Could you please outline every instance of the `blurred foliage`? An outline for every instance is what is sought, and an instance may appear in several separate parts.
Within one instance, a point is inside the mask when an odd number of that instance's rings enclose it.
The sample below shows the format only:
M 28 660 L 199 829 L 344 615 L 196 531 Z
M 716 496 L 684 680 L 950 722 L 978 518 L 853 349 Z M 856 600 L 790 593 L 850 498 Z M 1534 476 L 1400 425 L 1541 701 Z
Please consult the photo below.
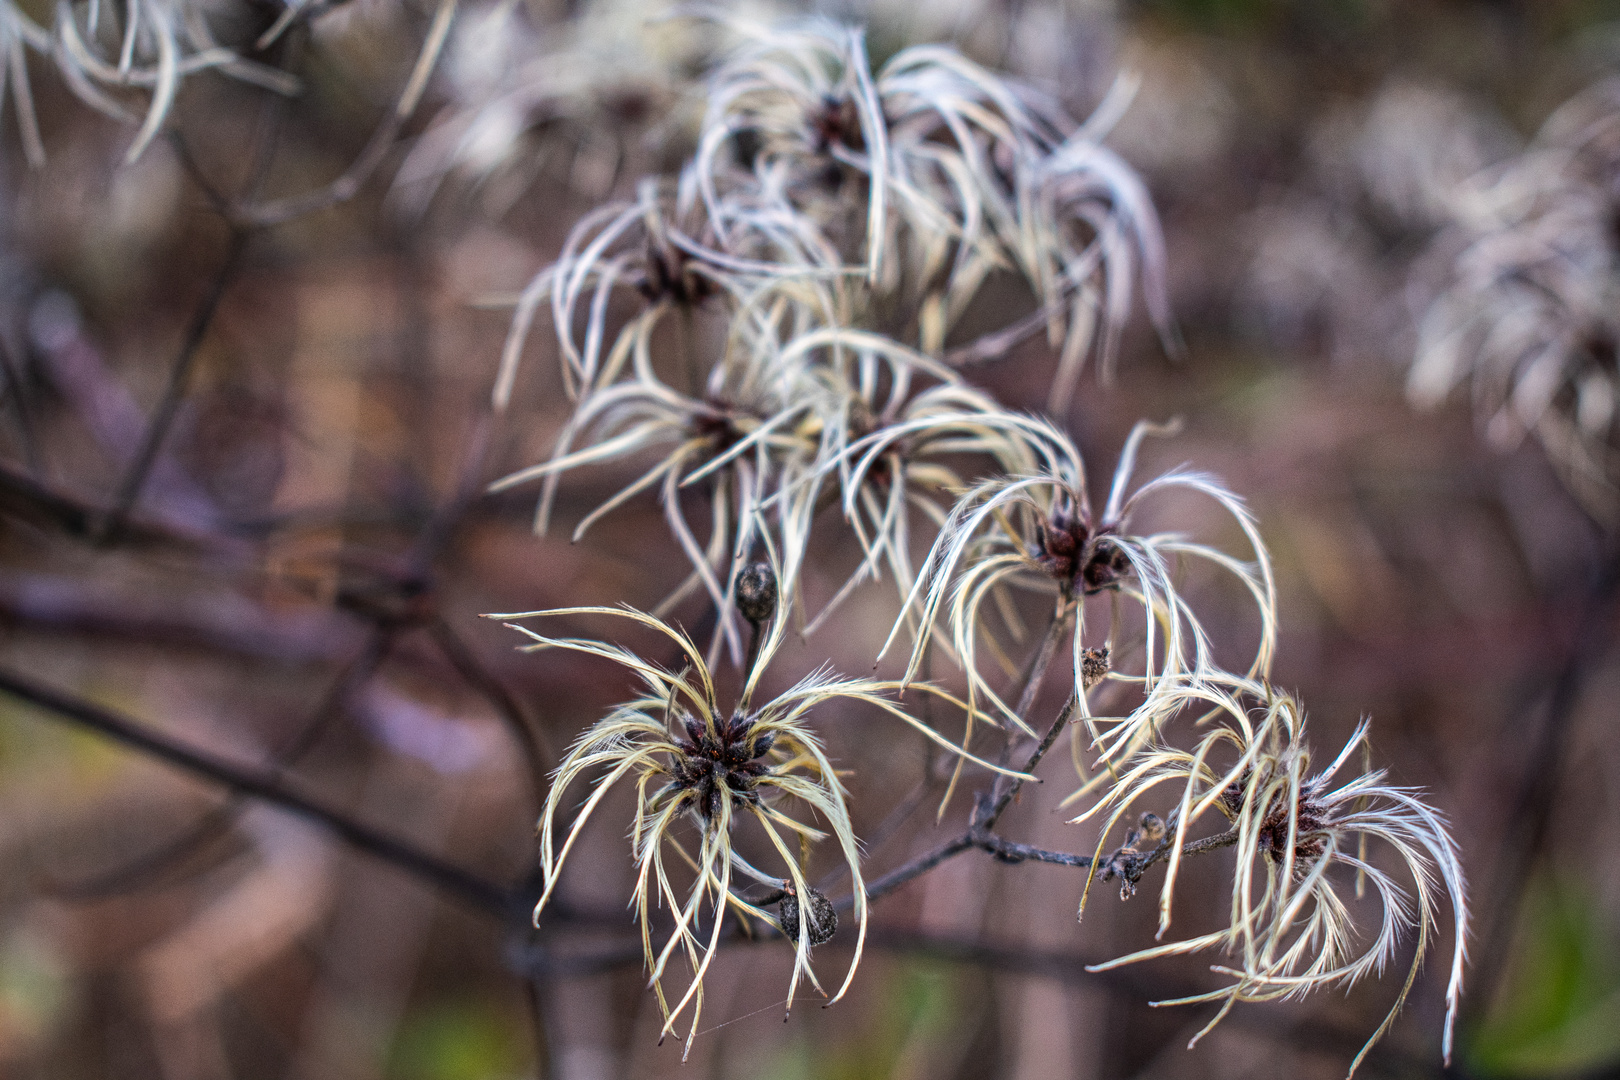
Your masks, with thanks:
M 1306 25 L 1333 29 L 1366 28 L 1374 22 L 1384 4 L 1378 0 L 1135 0 L 1134 7 L 1143 14 L 1163 20 L 1168 26 L 1240 36 L 1263 34 L 1288 25 Z
M 387 1076 L 394 1080 L 504 1080 L 524 1075 L 526 1034 L 507 1012 L 491 1001 L 443 1001 L 420 1006 L 407 1014 L 389 1056 Z
M 924 961 L 905 962 L 888 975 L 885 987 L 874 996 L 882 1002 L 882 1009 L 863 1026 L 859 1036 L 826 1047 L 802 1038 L 789 1043 L 760 1075 L 775 1080 L 890 1080 L 897 1076 L 917 1076 L 916 1048 L 934 1044 L 951 1024 L 958 1010 L 955 986 L 961 975 L 948 967 Z
M 1620 946 L 1611 912 L 1603 911 L 1578 881 L 1561 880 L 1543 873 L 1527 889 L 1520 925 L 1502 992 L 1466 1040 L 1464 1052 L 1470 1067 L 1485 1077 L 1552 1077 L 1562 1075 L 1593 1075 L 1620 1067 Z

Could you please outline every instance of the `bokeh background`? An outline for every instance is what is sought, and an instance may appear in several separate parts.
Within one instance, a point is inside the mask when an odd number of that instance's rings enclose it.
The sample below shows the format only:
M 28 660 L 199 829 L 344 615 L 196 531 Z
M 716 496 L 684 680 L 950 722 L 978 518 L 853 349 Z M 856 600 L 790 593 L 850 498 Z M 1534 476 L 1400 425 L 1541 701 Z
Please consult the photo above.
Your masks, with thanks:
M 1214 985 L 1205 960 L 1087 973 L 1084 966 L 1152 942 L 1153 890 L 1122 904 L 1105 888 L 1077 925 L 1078 875 L 968 853 L 876 905 L 868 954 L 849 998 L 827 1011 L 804 998 L 784 1025 L 779 1004 L 791 957 L 778 941 L 724 948 L 689 1063 L 659 1029 L 625 902 L 632 873 L 622 829 L 609 810 L 583 838 L 556 910 L 531 932 L 537 804 L 560 750 L 628 690 L 619 673 L 575 659 L 526 655 L 480 612 L 657 601 L 681 579 L 652 499 L 629 505 L 570 545 L 572 523 L 635 475 L 634 463 L 577 472 L 563 484 L 555 531 L 532 534 L 533 487 L 487 496 L 489 481 L 545 457 L 567 412 L 547 329 L 535 333 L 511 411 L 497 422 L 488 402 L 514 295 L 552 257 L 581 213 L 679 160 L 716 35 L 646 3 L 532 0 L 501 20 L 462 4 L 419 104 L 389 121 L 440 8 L 407 0 L 316 0 L 269 49 L 252 52 L 280 5 L 221 0 L 200 6 L 218 38 L 298 77 L 296 98 L 205 71 L 185 78 L 163 134 L 128 164 L 134 130 L 85 107 L 47 57 L 26 60 L 46 160 L 32 168 L 12 109 L 0 130 L 0 359 L 0 786 L 0 1076 L 462 1080 L 520 1077 L 1327 1077 L 1340 1075 L 1397 993 L 1398 977 L 1295 1003 L 1241 1007 L 1191 1051 L 1209 1007 L 1153 1009 L 1146 1002 Z M 1620 655 L 1615 640 L 1617 542 L 1535 439 L 1487 439 L 1464 394 L 1421 412 L 1404 395 L 1425 309 L 1447 285 L 1456 191 L 1523 153 L 1559 104 L 1620 71 L 1620 5 L 1594 0 L 885 0 L 819 10 L 867 24 L 874 57 L 936 39 L 1045 88 L 1083 117 L 1125 71 L 1141 86 L 1108 142 L 1147 179 L 1167 234 L 1171 302 L 1185 354 L 1173 361 L 1139 312 L 1112 383 L 1086 378 L 1068 425 L 1102 477 L 1136 419 L 1186 418 L 1182 436 L 1146 445 L 1145 474 L 1186 463 L 1216 474 L 1251 503 L 1277 562 L 1283 621 L 1275 681 L 1301 693 L 1320 743 L 1334 748 L 1364 714 L 1392 782 L 1423 787 L 1455 827 L 1475 906 L 1469 981 L 1454 1065 L 1439 1062 L 1446 954 L 1431 958 L 1397 1024 L 1361 1076 L 1596 1077 L 1620 1070 Z M 821 718 L 849 781 L 875 873 L 937 842 L 938 761 L 874 716 L 833 710 Z M 343 840 L 324 822 L 91 731 L 97 706 L 364 825 Z M 837 631 L 788 646 L 784 678 L 824 663 L 862 675 L 888 629 L 893 598 L 875 586 L 848 607 Z M 1004 821 L 1007 836 L 1052 848 L 1090 851 L 1096 834 L 1064 823 L 1057 782 L 1029 792 Z M 1054 361 L 1038 341 L 974 375 L 1013 408 L 1043 407 Z M 1220 865 L 1188 867 L 1177 916 L 1190 931 L 1223 918 Z M 1255 635 L 1236 595 L 1210 629 L 1240 659 Z M 858 558 L 852 543 L 822 551 L 811 590 L 831 590 Z M 78 711 L 23 702 L 20 684 L 56 687 Z M 843 936 L 817 952 L 824 978 L 848 962 Z M 231 226 L 220 201 L 263 211 Z M 20 6 L 48 26 L 48 3 Z

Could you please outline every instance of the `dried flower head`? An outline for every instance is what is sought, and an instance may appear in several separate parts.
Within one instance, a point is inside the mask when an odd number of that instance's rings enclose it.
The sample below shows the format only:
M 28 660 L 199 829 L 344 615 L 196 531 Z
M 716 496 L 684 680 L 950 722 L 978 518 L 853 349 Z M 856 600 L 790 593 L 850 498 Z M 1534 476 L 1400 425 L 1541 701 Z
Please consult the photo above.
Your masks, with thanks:
M 968 675 L 970 704 L 983 700 L 1018 726 L 1024 723 L 995 691 L 977 664 L 978 644 L 986 635 L 983 605 L 1005 587 L 1031 588 L 1057 594 L 1059 617 L 1073 620 L 1072 663 L 1075 691 L 1102 761 L 1120 763 L 1150 735 L 1160 710 L 1158 688 L 1216 671 L 1205 632 L 1181 592 L 1173 567 L 1182 556 L 1207 561 L 1234 575 L 1252 596 L 1260 618 L 1260 643 L 1248 669 L 1253 674 L 1267 671 L 1274 643 L 1276 599 L 1269 557 L 1248 512 L 1239 499 L 1209 476 L 1175 470 L 1130 491 L 1136 455 L 1143 436 L 1170 430 L 1139 423 L 1123 449 L 1106 505 L 1099 514 L 1091 506 L 1083 462 L 1067 437 L 1045 421 L 1008 414 L 982 422 L 1022 436 L 1038 466 L 1032 473 L 983 480 L 961 497 L 945 522 L 890 638 L 891 643 L 910 619 L 917 627 L 906 678 L 916 675 L 943 611 L 950 630 L 949 647 Z M 1210 546 L 1187 541 L 1174 534 L 1135 535 L 1131 517 L 1148 496 L 1178 487 L 1210 495 L 1237 522 L 1254 550 L 1252 565 Z M 1124 718 L 1091 718 L 1086 706 L 1088 649 L 1109 648 L 1107 678 L 1138 682 L 1145 699 Z M 1122 646 L 1116 638 L 1121 603 L 1137 608 L 1144 637 L 1139 673 L 1121 672 Z M 1085 598 L 1106 594 L 1115 610 L 1103 644 L 1089 644 Z M 1092 675 L 1100 655 L 1091 653 Z
M 781 526 L 785 532 L 807 533 L 816 502 L 817 461 L 835 457 L 852 432 L 850 402 L 870 416 L 872 406 L 888 411 L 901 407 L 917 372 L 952 382 L 955 375 L 935 362 L 873 334 L 824 329 L 802 333 L 783 344 L 738 336 L 733 343 L 739 354 L 709 371 L 707 393 L 700 398 L 680 393 L 661 379 L 644 344 L 634 349 L 627 378 L 595 390 L 581 400 L 559 436 L 551 460 L 510 474 L 491 486 L 494 491 L 539 479 L 544 482 L 536 516 L 536 531 L 545 531 L 560 477 L 574 469 L 643 454 L 652 458 L 646 470 L 580 521 L 573 534 L 576 540 L 605 514 L 644 491 L 658 491 L 671 530 L 694 570 L 658 609 L 661 614 L 694 591 L 705 590 L 721 615 L 716 634 L 740 657 L 740 632 L 734 623 L 732 578 L 767 527 L 761 509 L 800 519 Z M 682 491 L 699 483 L 708 486 L 709 535 L 700 541 L 682 510 Z M 888 405 L 876 402 L 877 386 L 887 387 Z
M 1351 1064 L 1352 1074 L 1399 1013 L 1440 923 L 1440 904 L 1451 903 L 1454 939 L 1442 1049 L 1448 1063 L 1465 956 L 1467 904 L 1457 849 L 1442 816 L 1410 789 L 1388 785 L 1383 771 L 1368 771 L 1334 784 L 1358 750 L 1365 751 L 1368 725 L 1364 720 L 1330 766 L 1313 775 L 1303 710 L 1295 700 L 1258 681 L 1226 676 L 1186 684 L 1165 695 L 1198 716 L 1202 736 L 1190 752 L 1160 743 L 1133 756 L 1105 796 L 1076 822 L 1108 812 L 1102 836 L 1151 791 L 1165 785 L 1176 804 L 1163 846 L 1171 854 L 1161 897 L 1161 936 L 1167 931 L 1179 864 L 1195 823 L 1213 809 L 1232 826 L 1216 843 L 1231 843 L 1238 852 L 1227 928 L 1136 952 L 1095 968 L 1101 970 L 1162 956 L 1220 950 L 1232 959 L 1211 969 L 1231 980 L 1224 988 L 1159 1004 L 1219 1001 L 1221 1009 L 1193 1042 L 1219 1022 L 1236 1002 L 1296 997 L 1318 988 L 1349 985 L 1381 970 L 1398 955 L 1403 939 L 1416 932 L 1414 958 L 1394 1005 Z M 1357 896 L 1370 880 L 1383 909 L 1377 933 L 1362 938 L 1342 892 L 1349 879 Z M 1111 869 L 1133 887 L 1143 864 L 1102 859 L 1100 840 L 1095 865 L 1106 877 Z M 1368 858 L 1370 841 L 1391 849 L 1404 872 L 1393 875 Z
M 656 3 L 591 3 L 560 24 L 535 26 L 535 10 L 508 2 L 494 2 L 462 17 L 446 48 L 444 79 L 447 101 L 413 144 L 394 179 L 393 196 L 410 212 L 421 212 L 448 179 L 482 192 L 489 211 L 497 216 L 523 197 L 543 175 L 588 197 L 604 198 L 623 175 L 637 175 L 657 163 L 668 137 L 683 128 L 679 105 L 686 71 L 703 65 L 711 36 L 698 21 L 656 17 Z
M 816 290 L 815 280 L 836 273 L 836 257 L 804 247 L 800 237 L 760 219 L 720 236 L 700 205 L 668 183 L 650 178 L 640 181 L 634 200 L 608 202 L 585 215 L 571 230 L 556 261 L 535 276 L 518 299 L 493 394 L 498 411 L 507 407 L 525 343 L 541 303 L 548 302 L 563 366 L 564 385 L 571 397 L 581 398 L 620 379 L 637 359 L 651 356 L 653 331 L 672 313 L 690 314 L 714 301 L 736 333 L 778 337 L 813 325 L 801 310 L 830 305 Z M 636 298 L 640 311 L 610 334 L 610 305 L 621 293 Z M 693 355 L 680 357 L 689 393 L 713 377 Z M 715 366 L 724 366 L 738 351 L 729 348 Z
M 44 151 L 29 85 L 25 47 L 52 61 L 74 95 L 97 112 L 139 129 L 124 159 L 134 162 L 163 128 L 185 77 L 209 69 L 290 96 L 299 92 L 299 81 L 280 69 L 249 60 L 219 43 L 208 24 L 208 5 L 191 0 L 133 0 L 125 7 L 121 24 L 101 15 L 107 6 L 97 0 L 81 5 L 58 3 L 50 30 L 41 26 L 11 0 L 0 0 L 0 88 L 10 84 L 26 157 L 36 167 L 44 163 Z M 131 89 L 146 96 L 144 112 L 133 111 L 125 105 L 124 92 Z
M 562 867 L 585 825 L 609 791 L 623 781 L 634 783 L 637 806 L 629 835 L 638 876 L 632 903 L 640 923 L 646 964 L 670 1033 L 689 1005 L 688 1051 L 701 1014 L 703 980 L 718 946 L 727 911 L 773 924 L 796 943 L 796 959 L 788 990 L 789 1009 L 801 975 L 820 989 L 810 965 L 810 948 L 831 938 L 837 917 L 806 877 L 810 847 L 832 835 L 852 877 L 857 936 L 853 960 L 833 1002 L 844 996 L 861 958 L 867 915 L 859 849 L 846 806 L 846 792 L 808 718 L 814 708 L 839 697 L 874 705 L 955 752 L 961 750 L 903 710 L 889 696 L 894 684 L 815 672 L 760 707 L 752 704 L 762 674 L 781 640 L 785 600 L 779 595 L 771 625 L 734 708 L 722 709 L 706 659 L 683 632 L 633 609 L 587 607 L 489 616 L 502 619 L 604 615 L 630 620 L 659 633 L 677 646 L 687 666 L 674 674 L 618 645 L 583 639 L 551 637 L 508 622 L 532 640 L 529 650 L 560 648 L 608 659 L 632 671 L 644 684 L 643 694 L 618 707 L 579 737 L 554 775 L 540 820 L 540 859 L 545 888 L 534 912 L 537 923 L 560 881 Z M 795 897 L 775 918 L 734 885 L 738 874 Z M 576 779 L 599 776 L 559 849 L 557 837 L 565 795 Z M 736 848 L 746 825 L 779 859 L 785 873 L 766 873 Z M 675 955 L 685 955 L 693 978 L 672 1005 L 662 985 Z M 667 903 L 675 923 L 668 939 L 655 941 L 652 910 Z M 682 897 L 665 858 L 672 850 L 695 877 Z M 809 897 L 810 918 L 800 918 L 803 897 Z
M 855 381 L 839 375 L 823 400 L 829 412 L 817 418 L 821 433 L 816 465 L 804 480 L 814 488 L 836 477 L 844 518 L 863 549 L 863 562 L 806 628 L 812 633 L 862 581 L 880 579 L 887 567 L 902 598 L 910 592 L 916 580 L 910 543 L 913 513 L 920 511 L 928 524 L 942 525 L 957 495 L 970 485 L 956 471 L 955 461 L 964 455 L 986 458 L 1000 472 L 1019 474 L 1034 470 L 1035 462 L 1024 439 L 1000 422 L 1006 411 L 987 394 L 960 381 L 954 374 L 916 362 L 896 371 L 905 376 L 914 368 L 941 380 L 921 391 L 910 392 L 909 378 L 876 401 L 872 390 L 885 381 L 863 373 Z
M 1164 298 L 1162 237 L 1144 186 L 1124 162 L 1098 142 L 1124 106 L 1112 97 L 1089 124 L 1075 125 L 1055 102 L 1027 86 L 1002 78 L 943 46 L 905 48 L 873 73 L 861 30 L 820 19 L 764 26 L 735 18 L 728 22 L 744 43 L 711 77 L 708 109 L 690 173 L 717 223 L 729 219 L 731 205 L 772 206 L 812 224 L 845 259 L 865 267 L 869 295 L 846 306 L 873 316 L 901 313 L 920 350 L 935 354 L 988 276 L 1003 271 L 1024 279 L 1039 309 L 1026 323 L 1003 328 L 1017 336 L 1045 327 L 1062 357 L 1053 393 L 1054 408 L 1065 409 L 1084 361 L 1096 345 L 1104 371 L 1110 370 L 1135 281 L 1142 279 L 1150 312 L 1168 340 L 1171 334 Z
M 1620 409 L 1620 238 L 1614 224 L 1620 212 L 1620 80 L 1608 80 L 1589 89 L 1555 112 L 1526 153 L 1476 177 L 1456 196 L 1456 223 L 1436 241 L 1436 254 L 1446 255 L 1446 282 L 1425 313 L 1408 386 L 1409 396 L 1420 405 L 1432 405 L 1466 383 L 1477 415 L 1491 441 L 1510 448 L 1531 432 L 1542 444 L 1573 494 L 1604 524 L 1620 520 Z

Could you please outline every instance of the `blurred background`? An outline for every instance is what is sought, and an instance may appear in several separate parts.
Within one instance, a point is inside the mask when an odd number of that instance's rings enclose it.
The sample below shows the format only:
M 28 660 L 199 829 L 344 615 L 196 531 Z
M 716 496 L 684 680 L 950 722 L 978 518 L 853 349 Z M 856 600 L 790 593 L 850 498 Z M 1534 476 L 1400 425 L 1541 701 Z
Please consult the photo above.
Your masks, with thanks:
M 1146 1004 L 1214 986 L 1206 958 L 1088 974 L 1084 965 L 1152 944 L 1155 876 L 1131 902 L 1102 886 L 1077 926 L 1079 874 L 967 853 L 877 904 L 866 959 L 845 1002 L 778 1012 L 791 957 L 780 942 L 730 944 L 718 957 L 689 1062 L 660 1028 L 625 902 L 633 874 L 619 813 L 586 831 L 555 910 L 532 932 L 536 813 L 559 752 L 630 689 L 620 672 L 576 658 L 518 654 L 514 635 L 477 615 L 572 604 L 654 604 L 682 578 L 653 499 L 630 503 L 571 545 L 572 524 L 637 474 L 636 462 L 570 474 L 549 536 L 532 534 L 534 487 L 486 496 L 488 482 L 547 456 L 567 412 L 549 329 L 536 330 L 510 412 L 495 422 L 488 403 L 514 296 L 553 257 L 579 215 L 685 155 L 716 35 L 651 3 L 535 0 L 504 9 L 398 0 L 218 1 L 185 9 L 224 44 L 298 80 L 296 96 L 222 69 L 185 71 L 160 134 L 126 162 L 155 89 L 91 86 L 132 124 L 87 106 L 72 63 L 24 47 L 9 7 L 0 34 L 10 65 L 0 156 L 0 1076 L 462 1080 L 526 1077 L 1338 1077 L 1398 993 L 1399 976 L 1290 1004 L 1241 1006 L 1193 1050 L 1185 1045 L 1213 1011 Z M 1044 88 L 1084 117 L 1125 71 L 1141 86 L 1108 142 L 1147 179 L 1167 236 L 1172 307 L 1186 353 L 1173 361 L 1138 312 L 1113 383 L 1084 382 L 1068 425 L 1100 478 L 1138 418 L 1186 417 L 1185 433 L 1144 447 L 1144 476 L 1185 462 L 1218 475 L 1253 506 L 1277 563 L 1283 620 L 1275 681 L 1300 693 L 1327 753 L 1369 714 L 1375 763 L 1428 795 L 1455 827 L 1476 913 L 1458 1054 L 1442 1069 L 1443 946 L 1360 1076 L 1601 1077 L 1620 1069 L 1620 659 L 1608 427 L 1620 241 L 1620 153 L 1590 133 L 1620 114 L 1620 4 L 1590 0 L 882 0 L 817 9 L 867 23 L 875 61 L 914 41 L 943 41 Z M 1566 336 L 1587 380 L 1528 405 L 1472 384 L 1419 411 L 1406 388 L 1438 306 L 1467 292 L 1464 256 L 1505 219 L 1478 209 L 1506 177 L 1535 205 L 1518 216 L 1572 231 L 1594 306 Z M 936 844 L 937 762 L 872 714 L 819 714 L 848 780 L 873 876 Z M 782 679 L 821 664 L 864 675 L 893 618 L 886 584 L 852 600 L 839 631 L 786 647 Z M 1029 792 L 1004 820 L 1006 836 L 1051 848 L 1089 852 L 1096 832 L 1065 824 L 1056 782 Z M 1055 362 L 1039 340 L 974 374 L 1010 407 L 1041 409 Z M 1177 916 L 1191 933 L 1224 918 L 1220 856 L 1188 867 Z M 1208 620 L 1239 663 L 1255 632 L 1235 595 Z M 859 558 L 851 541 L 822 552 L 827 593 Z M 824 981 L 849 960 L 844 935 L 817 952 Z M 153 734 L 143 749 L 107 736 L 119 716 Z M 444 43 L 425 83 L 411 77 L 439 33 Z M 43 0 L 17 9 L 48 27 Z

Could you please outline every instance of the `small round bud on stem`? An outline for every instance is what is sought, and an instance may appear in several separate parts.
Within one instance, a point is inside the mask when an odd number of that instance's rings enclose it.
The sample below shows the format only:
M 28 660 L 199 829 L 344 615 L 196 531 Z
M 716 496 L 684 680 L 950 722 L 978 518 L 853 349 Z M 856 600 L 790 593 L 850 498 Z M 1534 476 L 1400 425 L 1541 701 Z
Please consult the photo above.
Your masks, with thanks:
M 735 598 L 738 610 L 744 617 L 757 626 L 771 617 L 775 612 L 778 599 L 778 587 L 775 573 L 769 564 L 764 562 L 755 562 L 746 567 L 737 577 L 735 585 Z
M 819 891 L 810 887 L 806 933 L 809 946 L 819 946 L 832 939 L 837 929 L 837 913 L 829 899 Z M 800 909 L 799 899 L 791 889 L 791 884 L 784 882 L 784 894 L 778 905 L 781 930 L 786 937 L 797 944 L 799 935 Z

